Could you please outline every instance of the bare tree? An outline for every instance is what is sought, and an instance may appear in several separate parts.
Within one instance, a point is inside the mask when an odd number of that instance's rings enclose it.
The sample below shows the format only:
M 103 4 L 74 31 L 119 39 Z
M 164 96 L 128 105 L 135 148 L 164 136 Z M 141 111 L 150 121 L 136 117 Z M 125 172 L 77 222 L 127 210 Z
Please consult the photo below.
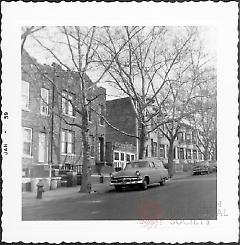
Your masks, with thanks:
M 205 93 L 206 97 L 201 99 L 200 101 L 199 108 L 198 112 L 192 117 L 190 121 L 192 125 L 193 129 L 194 127 L 197 132 L 198 144 L 198 150 L 203 154 L 204 158 L 204 160 L 208 160 L 211 155 L 211 158 L 216 160 L 217 158 L 217 105 L 216 94 L 217 96 L 216 89 L 216 83 L 210 80 L 208 85 L 213 84 L 214 86 L 212 87 L 207 85 L 207 90 L 206 88 Z M 208 110 L 204 109 L 208 107 Z
M 198 38 L 198 30 L 195 28 L 181 28 L 177 33 L 175 29 L 164 27 L 113 27 L 106 27 L 104 38 L 101 42 L 103 49 L 104 55 L 98 57 L 100 65 L 104 68 L 108 67 L 109 61 L 115 60 L 108 71 L 111 82 L 124 94 L 129 96 L 134 103 L 139 127 L 139 159 L 143 158 L 148 134 L 152 131 L 156 130 L 160 125 L 170 122 L 175 123 L 176 117 L 169 114 L 163 117 L 163 104 L 166 109 L 166 104 L 171 101 L 169 98 L 171 92 L 173 97 L 173 86 L 172 82 L 176 80 L 176 75 L 177 71 L 180 73 L 186 72 L 191 68 L 189 62 L 191 50 L 195 49 L 194 44 Z M 118 47 L 127 41 L 128 43 L 122 52 L 117 54 Z M 140 30 L 130 41 L 131 32 L 135 30 Z M 162 120 L 155 120 L 154 127 L 149 127 L 152 120 L 157 117 Z M 151 108 L 155 110 L 150 113 Z
M 37 32 L 43 29 L 45 27 L 43 26 L 28 26 L 26 27 L 22 27 L 21 40 L 21 53 L 23 52 L 24 46 L 26 42 L 27 38 L 36 32 Z
M 117 55 L 121 52 L 127 44 L 140 30 L 133 30 L 128 39 L 120 45 L 104 70 L 97 74 L 97 77 L 94 82 L 90 81 L 86 74 L 96 69 L 95 56 L 99 57 L 100 49 L 101 49 L 100 42 L 98 41 L 101 34 L 101 28 L 93 27 L 64 27 L 53 27 L 44 29 L 45 32 L 40 37 L 36 35 L 31 35 L 31 37 L 42 51 L 45 52 L 47 58 L 55 62 L 56 65 L 61 67 L 61 70 L 69 77 L 65 80 L 72 80 L 72 84 L 70 85 L 77 93 L 75 97 L 70 97 L 62 93 L 61 86 L 57 85 L 55 70 L 54 73 L 46 71 L 43 67 L 36 64 L 36 67 L 39 73 L 51 84 L 55 90 L 55 96 L 59 96 L 61 101 L 63 99 L 71 105 L 73 111 L 78 115 L 77 119 L 65 117 L 60 110 L 53 110 L 51 111 L 68 125 L 78 128 L 81 133 L 81 138 L 83 147 L 82 182 L 80 192 L 91 192 L 90 169 L 90 158 L 89 135 L 89 127 L 88 114 L 90 110 L 94 110 L 97 112 L 96 108 L 92 107 L 92 102 L 98 98 L 101 94 L 94 95 L 93 91 L 98 83 L 102 80 L 104 76 L 110 68 Z M 27 29 L 29 33 L 32 29 Z
M 169 95 L 161 107 L 162 113 L 159 117 L 166 117 L 172 122 L 165 124 L 165 130 L 160 128 L 161 133 L 169 140 L 168 159 L 168 168 L 170 177 L 174 174 L 174 163 L 173 159 L 174 153 L 174 142 L 183 123 L 186 123 L 191 126 L 193 118 L 200 113 L 209 114 L 209 109 L 210 111 L 214 105 L 202 102 L 210 99 L 214 94 L 215 86 L 213 86 L 213 93 L 211 93 L 209 89 L 209 84 L 215 84 L 216 78 L 214 74 L 214 68 L 207 65 L 206 61 L 206 57 L 202 50 L 197 48 L 197 49 L 188 51 L 189 57 L 183 62 L 179 63 L 179 67 L 175 70 L 171 80 L 166 87 L 166 91 Z M 196 129 L 198 127 L 191 127 Z

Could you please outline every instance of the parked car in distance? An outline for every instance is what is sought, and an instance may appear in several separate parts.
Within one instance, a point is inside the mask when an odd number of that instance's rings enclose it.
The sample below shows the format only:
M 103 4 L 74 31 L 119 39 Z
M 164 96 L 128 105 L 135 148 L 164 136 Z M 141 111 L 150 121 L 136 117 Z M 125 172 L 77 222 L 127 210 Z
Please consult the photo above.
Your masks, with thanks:
M 162 160 L 154 159 L 141 159 L 143 160 L 138 160 L 127 162 L 126 166 L 123 170 L 116 172 L 111 175 L 111 181 L 110 185 L 115 186 L 116 191 L 120 190 L 124 187 L 137 185 L 138 186 L 142 188 L 140 189 L 146 190 L 149 184 L 158 183 L 162 185 L 164 185 L 166 180 L 168 179 L 168 170 L 164 167 L 162 162 L 160 161 Z
M 202 174 L 200 175 L 205 174 L 209 174 L 209 162 L 207 161 L 200 161 L 202 162 L 198 162 L 194 164 L 193 168 L 192 172 L 193 170 L 193 175 Z
M 210 173 L 215 172 L 217 172 L 217 161 L 215 160 L 213 160 L 209 162 L 209 171 Z

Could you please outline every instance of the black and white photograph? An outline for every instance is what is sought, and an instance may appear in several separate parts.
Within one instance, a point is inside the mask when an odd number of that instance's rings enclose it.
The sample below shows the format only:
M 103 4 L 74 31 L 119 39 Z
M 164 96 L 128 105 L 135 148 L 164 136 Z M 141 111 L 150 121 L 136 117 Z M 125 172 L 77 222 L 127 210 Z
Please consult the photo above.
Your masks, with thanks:
M 217 211 L 216 188 L 217 174 L 217 89 L 216 58 L 206 50 L 207 40 L 202 40 L 200 35 L 207 31 L 214 37 L 214 30 L 197 26 L 182 27 L 160 26 L 106 26 L 102 27 L 62 26 L 58 27 L 31 26 L 22 28 L 21 39 L 23 153 L 22 164 L 23 209 L 22 220 L 37 220 L 154 219 L 216 219 Z M 88 196 L 84 193 L 95 193 Z
M 42 233 L 41 241 L 82 241 L 81 237 L 69 235 L 81 230 L 94 232 L 101 228 L 106 236 L 112 228 L 111 242 L 124 241 L 112 234 L 126 233 L 129 241 L 140 241 L 131 237 L 140 232 L 140 237 L 149 232 L 155 235 L 159 232 L 165 233 L 164 238 L 157 241 L 173 242 L 167 234 L 186 229 L 195 230 L 189 237 L 178 235 L 176 242 L 220 241 L 209 238 L 231 223 L 234 227 L 226 239 L 236 238 L 237 220 L 237 168 L 237 134 L 230 138 L 237 130 L 237 96 L 224 91 L 225 87 L 233 91 L 237 88 L 236 47 L 231 51 L 230 46 L 223 47 L 234 54 L 233 65 L 228 71 L 225 65 L 229 57 L 220 54 L 221 30 L 216 22 L 184 21 L 174 16 L 175 22 L 157 21 L 143 21 L 139 19 L 143 10 L 143 4 L 136 13 L 139 21 L 110 21 L 114 13 L 120 16 L 115 4 L 105 8 L 104 13 L 111 9 L 112 13 L 101 22 L 101 13 L 96 14 L 96 21 L 82 21 L 93 10 L 93 5 L 76 5 L 83 13 L 79 20 L 76 14 L 74 21 L 67 21 L 72 12 L 66 13 L 66 20 L 60 20 L 65 7 L 58 5 L 53 16 L 48 15 L 50 5 L 46 3 L 38 8 L 46 11 L 47 19 L 43 20 L 33 15 L 37 9 L 32 6 L 33 13 L 20 18 L 16 25 L 18 44 L 6 59 L 8 65 L 10 57 L 16 51 L 16 64 L 10 72 L 9 65 L 3 74 L 3 83 L 11 83 L 2 89 L 4 106 L 2 115 L 3 126 L 3 155 L 5 162 L 12 162 L 11 171 L 7 170 L 7 180 L 3 186 L 3 200 L 5 195 L 14 196 L 11 190 L 17 190 L 18 196 L 13 202 L 18 213 L 15 230 L 26 230 L 28 242 L 36 241 L 31 230 Z M 97 238 L 93 237 L 88 239 L 84 236 L 84 241 L 103 241 L 102 234 Z M 16 67 L 15 81 L 5 79 L 5 74 L 13 74 Z M 229 13 L 235 13 L 236 5 L 229 4 Z M 6 194 L 6 184 L 17 185 Z M 238 24 L 233 19 L 224 28 Z M 9 91 L 9 86 L 15 92 L 4 96 L 4 91 Z M 233 33 L 234 42 L 237 46 L 237 33 Z M 3 47 L 12 45 L 5 39 Z M 206 237 L 201 237 L 201 230 L 206 231 Z M 134 15 L 130 10 L 124 16 Z M 55 20 L 54 15 L 59 15 L 60 21 Z M 233 66 L 235 70 L 235 76 L 230 72 Z M 13 123 L 18 126 L 11 132 Z M 71 6 L 65 3 L 66 11 Z M 231 104 L 234 97 L 236 105 Z M 6 165 L 2 167 L 5 175 Z M 8 17 L 12 26 L 12 17 Z M 156 241 L 151 236 L 149 241 Z M 4 31 L 9 30 L 6 24 Z M 11 137 L 12 144 L 8 143 Z

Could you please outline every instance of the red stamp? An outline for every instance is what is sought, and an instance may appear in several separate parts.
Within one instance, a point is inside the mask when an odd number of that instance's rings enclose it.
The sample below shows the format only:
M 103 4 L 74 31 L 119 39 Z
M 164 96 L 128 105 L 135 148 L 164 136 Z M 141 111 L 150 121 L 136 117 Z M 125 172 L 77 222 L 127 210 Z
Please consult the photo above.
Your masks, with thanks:
M 141 224 L 142 224 L 148 229 L 152 228 L 156 228 L 159 225 L 161 225 L 161 221 L 162 217 L 161 211 L 159 203 L 149 200 L 143 200 L 140 204 L 138 208 L 138 212 L 140 223 Z

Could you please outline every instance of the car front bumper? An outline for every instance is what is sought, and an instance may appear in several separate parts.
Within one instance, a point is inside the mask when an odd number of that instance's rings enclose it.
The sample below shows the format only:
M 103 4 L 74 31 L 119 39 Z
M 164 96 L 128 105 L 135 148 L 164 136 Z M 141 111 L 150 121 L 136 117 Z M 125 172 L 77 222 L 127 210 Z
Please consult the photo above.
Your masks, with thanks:
M 141 184 L 143 183 L 143 179 L 136 179 L 138 180 L 130 181 L 124 181 L 124 180 L 120 182 L 113 182 L 111 181 L 110 185 L 113 186 L 125 186 L 132 185 Z

